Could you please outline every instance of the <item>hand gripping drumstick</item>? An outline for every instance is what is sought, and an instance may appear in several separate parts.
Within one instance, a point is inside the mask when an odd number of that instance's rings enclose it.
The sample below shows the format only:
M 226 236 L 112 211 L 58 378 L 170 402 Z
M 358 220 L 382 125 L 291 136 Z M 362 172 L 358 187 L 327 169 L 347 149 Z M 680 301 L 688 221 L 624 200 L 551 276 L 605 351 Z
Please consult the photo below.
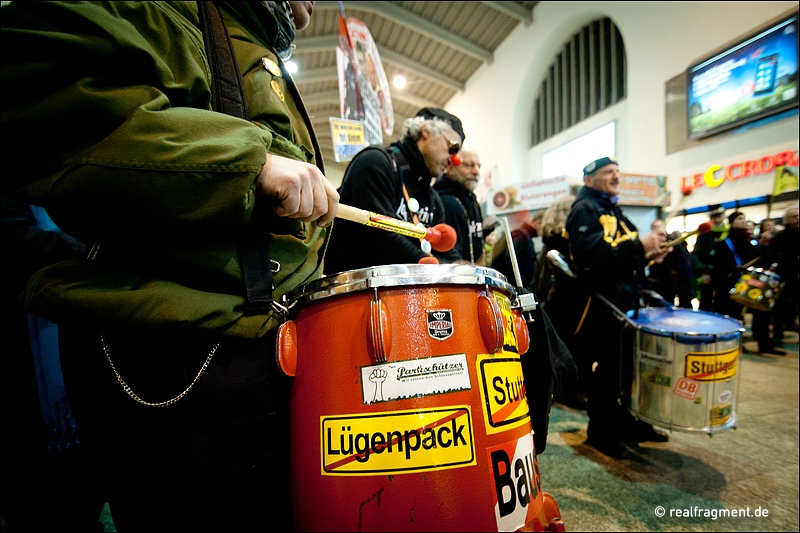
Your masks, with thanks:
M 711 230 L 712 227 L 710 222 L 706 222 L 699 225 L 697 229 L 693 231 L 684 233 L 682 236 L 674 240 L 665 243 L 663 248 L 668 248 L 673 247 L 684 242 L 690 237 L 696 234 L 704 234 Z M 645 255 L 646 259 L 650 259 L 656 254 L 652 250 Z
M 447 224 L 439 224 L 430 229 L 390 217 L 340 203 L 337 212 L 336 217 L 360 224 L 378 228 L 411 237 L 427 240 L 433 249 L 440 252 L 450 251 L 455 245 L 457 238 L 455 230 Z

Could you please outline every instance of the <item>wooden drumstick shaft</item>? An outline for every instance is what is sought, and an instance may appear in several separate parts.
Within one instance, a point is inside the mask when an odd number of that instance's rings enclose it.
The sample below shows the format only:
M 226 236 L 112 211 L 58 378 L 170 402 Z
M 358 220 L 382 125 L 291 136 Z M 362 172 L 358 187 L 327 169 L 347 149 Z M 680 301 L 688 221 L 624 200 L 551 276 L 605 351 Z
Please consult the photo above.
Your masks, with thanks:
M 690 237 L 698 233 L 704 234 L 708 232 L 711 228 L 710 223 L 702 223 L 697 229 L 690 232 L 685 233 L 676 239 L 665 243 L 663 246 L 664 249 L 673 247 L 684 242 Z M 652 250 L 645 255 L 646 259 L 651 259 L 656 253 Z
M 339 203 L 336 218 L 339 218 L 360 224 L 378 228 L 407 236 L 423 239 L 428 235 L 428 228 L 420 226 L 384 215 L 379 214 L 344 204 Z

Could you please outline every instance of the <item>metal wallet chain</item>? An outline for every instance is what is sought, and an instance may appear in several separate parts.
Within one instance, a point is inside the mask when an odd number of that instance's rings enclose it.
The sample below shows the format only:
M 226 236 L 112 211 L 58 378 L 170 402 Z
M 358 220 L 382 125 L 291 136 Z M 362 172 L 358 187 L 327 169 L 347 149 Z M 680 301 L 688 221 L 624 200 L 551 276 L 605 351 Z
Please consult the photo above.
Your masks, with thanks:
M 176 397 L 166 401 L 156 403 L 148 402 L 139 397 L 123 379 L 114 365 L 104 333 L 100 333 L 100 337 L 103 351 L 112 368 L 117 379 L 127 394 L 134 400 L 143 405 L 153 407 L 166 407 L 175 403 L 180 400 L 189 392 L 204 373 L 210 364 L 213 356 L 220 345 L 221 341 L 217 342 L 211 350 L 197 375 L 186 389 Z

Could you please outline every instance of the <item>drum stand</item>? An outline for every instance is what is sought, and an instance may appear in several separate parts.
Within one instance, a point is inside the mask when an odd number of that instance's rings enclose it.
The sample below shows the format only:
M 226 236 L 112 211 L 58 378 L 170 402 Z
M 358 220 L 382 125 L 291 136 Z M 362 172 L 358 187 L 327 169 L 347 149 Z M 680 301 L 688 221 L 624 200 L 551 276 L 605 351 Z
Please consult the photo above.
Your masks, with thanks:
M 523 316 L 528 323 L 532 323 L 535 320 L 531 312 L 536 310 L 537 306 L 535 295 L 526 289 L 523 284 L 515 251 L 508 218 L 502 218 L 504 230 L 504 236 L 506 241 L 510 259 L 515 278 L 517 289 L 517 299 L 515 307 L 520 308 Z

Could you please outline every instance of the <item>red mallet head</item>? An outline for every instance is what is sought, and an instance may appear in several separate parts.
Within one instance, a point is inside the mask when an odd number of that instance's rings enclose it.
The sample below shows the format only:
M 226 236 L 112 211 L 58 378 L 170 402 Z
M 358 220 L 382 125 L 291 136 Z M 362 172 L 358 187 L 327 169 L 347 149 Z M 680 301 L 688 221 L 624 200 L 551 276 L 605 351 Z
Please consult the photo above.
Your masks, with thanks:
M 440 252 L 447 252 L 453 248 L 457 240 L 457 235 L 454 229 L 450 226 L 446 224 L 439 224 L 431 228 L 427 229 L 425 239 L 429 241 L 433 249 Z
M 705 223 L 701 223 L 698 227 L 698 233 L 703 234 L 707 233 L 708 232 L 712 229 L 712 224 L 709 222 L 703 222 Z
M 439 264 L 439 263 L 438 259 L 432 256 L 428 256 L 421 258 L 418 262 L 418 264 Z

